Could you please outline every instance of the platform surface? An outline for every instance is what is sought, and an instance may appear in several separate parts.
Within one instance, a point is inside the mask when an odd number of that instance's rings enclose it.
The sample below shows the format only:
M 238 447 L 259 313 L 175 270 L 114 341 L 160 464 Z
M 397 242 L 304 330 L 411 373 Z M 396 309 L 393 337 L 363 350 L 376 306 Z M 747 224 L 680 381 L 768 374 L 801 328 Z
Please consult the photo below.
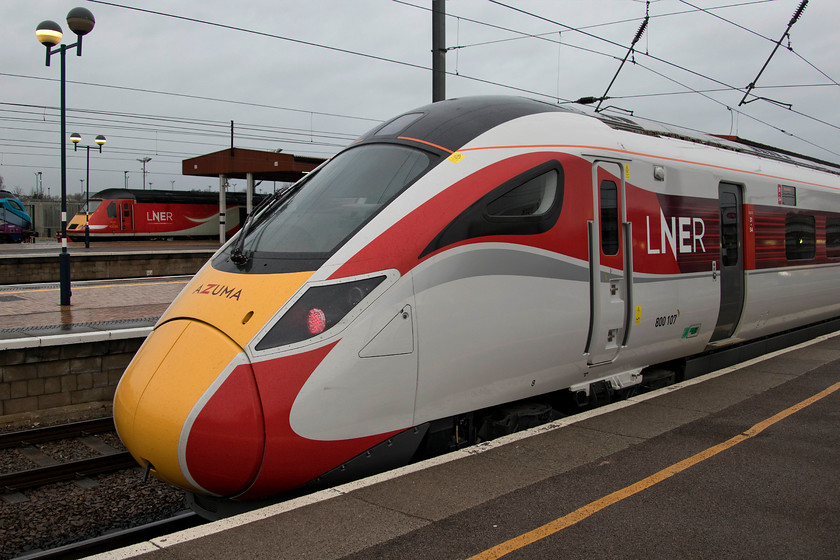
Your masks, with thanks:
M 96 558 L 193 559 L 266 558 L 370 559 L 563 558 L 690 558 L 835 559 L 840 543 L 840 337 L 829 335 L 812 342 L 700 378 L 402 469 L 102 555 Z
M 4 282 L 0 273 L 0 350 L 4 341 L 82 333 L 106 332 L 144 327 L 152 327 L 188 282 L 191 276 L 96 280 L 71 280 L 71 306 L 60 306 L 60 282 L 19 284 L 12 285 Z M 86 255 L 114 255 L 139 254 L 145 255 L 204 252 L 210 255 L 218 246 L 217 242 L 208 241 L 136 242 L 94 242 L 86 249 L 83 243 L 71 243 L 69 250 L 71 257 L 82 258 Z M 57 262 L 61 247 L 54 241 L 40 240 L 31 244 L 0 244 L 0 272 L 3 266 L 13 266 L 3 261 L 9 259 L 55 257 Z
M 10 285 L 0 286 L 0 350 L 4 341 L 37 337 L 53 336 L 153 326 L 159 318 L 189 281 L 191 276 L 157 278 L 71 282 L 71 306 L 60 306 L 60 290 L 59 283 Z

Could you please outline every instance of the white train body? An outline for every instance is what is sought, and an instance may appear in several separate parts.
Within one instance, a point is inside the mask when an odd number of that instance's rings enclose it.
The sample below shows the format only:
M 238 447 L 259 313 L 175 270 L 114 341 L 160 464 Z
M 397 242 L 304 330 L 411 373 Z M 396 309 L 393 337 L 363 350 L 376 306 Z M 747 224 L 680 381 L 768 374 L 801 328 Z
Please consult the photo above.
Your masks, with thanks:
M 756 150 L 712 137 L 688 139 L 662 128 L 644 131 L 631 121 L 593 117 L 514 97 L 443 101 L 408 113 L 373 131 L 318 170 L 261 215 L 202 269 L 164 316 L 127 371 L 115 399 L 116 424 L 129 450 L 160 477 L 196 493 L 247 499 L 271 495 L 300 486 L 400 440 L 411 441 L 397 455 L 409 459 L 430 424 L 491 407 L 567 389 L 584 393 L 599 380 L 618 390 L 640 383 L 645 368 L 840 315 L 840 176 L 830 166 Z M 387 171 L 383 186 L 371 196 L 369 185 Z M 351 302 L 332 312 L 331 299 Z

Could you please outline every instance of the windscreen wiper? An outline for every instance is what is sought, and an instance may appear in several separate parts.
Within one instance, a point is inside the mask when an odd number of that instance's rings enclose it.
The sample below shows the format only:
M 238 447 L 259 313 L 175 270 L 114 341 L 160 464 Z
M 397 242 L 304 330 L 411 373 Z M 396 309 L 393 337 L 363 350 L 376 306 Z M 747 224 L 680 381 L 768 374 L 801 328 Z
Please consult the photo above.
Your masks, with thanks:
M 297 182 L 265 199 L 252 213 L 248 215 L 234 242 L 233 242 L 230 254 L 230 260 L 237 266 L 242 267 L 250 260 L 250 256 L 243 251 L 245 238 L 254 225 L 255 217 L 264 213 L 267 213 L 281 202 L 288 198 L 297 185 Z

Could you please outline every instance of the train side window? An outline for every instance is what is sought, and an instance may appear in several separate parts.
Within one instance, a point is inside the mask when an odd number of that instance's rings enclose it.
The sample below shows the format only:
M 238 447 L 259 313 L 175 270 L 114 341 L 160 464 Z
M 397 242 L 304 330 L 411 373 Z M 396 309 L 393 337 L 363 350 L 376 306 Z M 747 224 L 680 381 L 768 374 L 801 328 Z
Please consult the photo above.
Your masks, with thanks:
M 616 183 L 610 180 L 603 180 L 600 185 L 600 217 L 601 239 L 602 251 L 604 255 L 609 256 L 617 255 L 619 250 L 619 228 L 618 205 L 618 189 Z
M 439 249 L 465 240 L 489 236 L 512 235 L 529 235 L 543 233 L 551 229 L 559 217 L 563 202 L 564 174 L 560 162 L 553 160 L 537 166 L 505 182 L 488 193 L 471 205 L 449 223 L 421 253 L 422 257 Z
M 826 217 L 826 249 L 827 257 L 832 258 L 836 258 L 840 257 L 840 218 L 832 217 Z
M 815 258 L 816 248 L 816 235 L 815 220 L 814 216 L 808 215 L 790 213 L 786 215 L 785 226 L 785 244 L 786 256 L 788 260 L 806 260 Z
M 107 216 L 110 218 L 117 218 L 117 214 L 116 203 L 111 201 L 107 208 Z
M 553 170 L 527 181 L 487 204 L 487 216 L 492 218 L 526 216 L 542 216 L 550 209 L 556 195 L 558 174 Z

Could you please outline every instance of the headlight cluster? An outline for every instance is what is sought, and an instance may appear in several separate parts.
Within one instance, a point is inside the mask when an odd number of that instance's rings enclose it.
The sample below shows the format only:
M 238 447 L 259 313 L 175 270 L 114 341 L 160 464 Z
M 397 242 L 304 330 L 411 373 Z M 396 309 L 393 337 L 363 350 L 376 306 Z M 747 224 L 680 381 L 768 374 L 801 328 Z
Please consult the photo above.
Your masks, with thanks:
M 338 323 L 354 308 L 378 286 L 386 279 L 384 275 L 355 281 L 310 287 L 284 314 L 255 347 L 258 351 L 300 342 L 317 336 L 327 331 Z

